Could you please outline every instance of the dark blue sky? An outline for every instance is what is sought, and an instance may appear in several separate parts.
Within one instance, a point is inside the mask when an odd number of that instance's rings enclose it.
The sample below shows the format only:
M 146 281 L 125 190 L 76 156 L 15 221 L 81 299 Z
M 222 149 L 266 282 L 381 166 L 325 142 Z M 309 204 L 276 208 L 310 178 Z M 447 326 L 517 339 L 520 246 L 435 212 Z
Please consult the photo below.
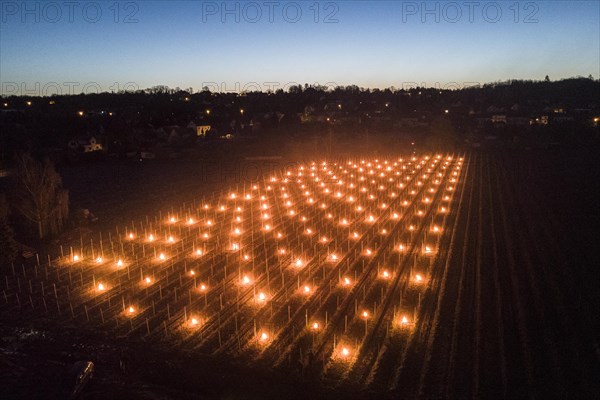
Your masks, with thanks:
M 543 79 L 546 74 L 555 79 L 591 74 L 597 79 L 600 74 L 600 1 L 530 2 L 501 1 L 413 2 L 400 1 L 274 2 L 137 1 L 116 3 L 112 1 L 47 2 L 2 1 L 0 13 L 0 76 L 3 94 L 48 94 L 59 90 L 63 93 L 87 91 L 148 87 L 161 84 L 175 87 L 199 89 L 203 86 L 226 91 L 278 88 L 294 83 L 317 83 L 325 85 L 356 85 L 367 87 L 409 86 L 413 83 L 445 87 L 510 79 Z

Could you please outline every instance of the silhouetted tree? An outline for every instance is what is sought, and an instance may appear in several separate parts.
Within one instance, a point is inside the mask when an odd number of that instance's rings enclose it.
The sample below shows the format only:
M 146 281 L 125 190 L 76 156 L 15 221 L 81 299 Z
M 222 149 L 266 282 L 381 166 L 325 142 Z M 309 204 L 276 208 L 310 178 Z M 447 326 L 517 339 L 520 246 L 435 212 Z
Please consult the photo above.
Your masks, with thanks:
M 9 206 L 5 195 L 3 193 L 0 197 L 0 264 L 7 264 L 14 260 L 18 253 L 17 243 L 14 238 L 14 233 L 9 224 L 8 218 L 9 214 Z
M 53 164 L 48 158 L 41 162 L 35 160 L 29 153 L 24 153 L 16 158 L 16 170 L 13 193 L 14 206 L 25 218 L 36 227 L 39 238 L 42 239 L 48 235 L 60 232 L 68 216 L 68 191 L 62 188 L 62 181 Z

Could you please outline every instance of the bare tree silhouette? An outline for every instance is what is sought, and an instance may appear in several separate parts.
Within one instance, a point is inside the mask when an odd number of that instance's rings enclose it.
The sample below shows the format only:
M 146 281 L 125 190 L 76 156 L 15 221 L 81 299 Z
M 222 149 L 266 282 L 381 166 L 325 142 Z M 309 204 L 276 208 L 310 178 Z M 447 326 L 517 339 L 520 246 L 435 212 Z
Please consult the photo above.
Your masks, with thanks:
M 14 238 L 14 233 L 9 224 L 9 206 L 5 194 L 0 194 L 0 264 L 4 263 L 8 263 L 14 260 L 18 252 L 17 243 Z
M 42 162 L 35 160 L 28 152 L 17 157 L 16 164 L 15 184 L 12 194 L 14 207 L 30 222 L 35 225 L 39 238 L 43 239 L 46 235 L 59 233 L 68 216 L 68 191 L 63 189 L 61 177 L 56 171 L 52 162 L 48 158 Z

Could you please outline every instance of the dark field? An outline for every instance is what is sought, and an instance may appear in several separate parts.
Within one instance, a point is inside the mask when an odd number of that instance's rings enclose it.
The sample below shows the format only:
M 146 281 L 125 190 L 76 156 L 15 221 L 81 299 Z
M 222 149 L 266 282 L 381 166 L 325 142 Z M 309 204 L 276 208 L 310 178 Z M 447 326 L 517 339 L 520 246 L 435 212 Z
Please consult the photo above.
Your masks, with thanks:
M 53 248 L 50 267 L 42 254 L 40 263 L 2 267 L 0 308 L 1 338 L 0 374 L 5 398 L 59 398 L 62 373 L 68 364 L 83 358 L 96 362 L 97 374 L 82 398 L 597 398 L 600 394 L 600 303 L 598 245 L 600 164 L 593 149 L 583 150 L 488 151 L 452 153 L 452 168 L 464 157 L 456 183 L 451 182 L 450 170 L 431 168 L 444 179 L 425 203 L 427 183 L 418 186 L 419 173 L 407 174 L 406 186 L 393 198 L 389 188 L 380 190 L 390 198 L 385 207 L 402 211 L 397 219 L 379 211 L 382 197 L 370 206 L 366 197 L 367 211 L 382 217 L 372 225 L 350 219 L 350 227 L 361 231 L 360 239 L 348 239 L 348 228 L 327 222 L 326 211 L 299 206 L 319 232 L 332 240 L 321 248 L 302 232 L 308 225 L 289 222 L 281 210 L 269 207 L 274 229 L 284 232 L 285 247 L 294 254 L 278 257 L 279 244 L 252 236 L 241 244 L 253 258 L 247 263 L 227 249 L 229 242 L 202 241 L 195 230 L 178 220 L 175 229 L 165 223 L 172 214 L 182 221 L 193 214 L 198 223 L 219 215 L 203 213 L 201 206 L 215 189 L 235 188 L 238 193 L 250 191 L 258 170 L 268 179 L 272 169 L 286 167 L 295 157 L 250 162 L 224 157 L 209 163 L 193 159 L 104 163 L 83 167 L 64 167 L 62 173 L 74 206 L 88 208 L 100 218 L 87 237 L 72 237 L 59 261 L 60 248 Z M 140 240 L 152 232 L 175 236 L 175 244 L 148 245 Z M 338 217 L 349 215 L 347 203 L 332 199 L 328 209 Z M 108 260 L 124 257 L 124 269 L 92 262 L 100 253 Z M 236 282 L 246 272 L 255 280 L 255 287 L 244 289 Z M 259 290 L 266 291 L 269 305 L 254 305 Z M 107 282 L 108 290 L 100 295 L 92 293 L 100 281 Z M 301 272 L 288 268 L 298 256 L 303 263 Z M 223 222 L 226 230 L 215 237 L 227 238 L 233 225 Z M 254 222 L 245 230 L 260 233 L 261 225 Z M 341 259 L 332 264 L 326 257 L 336 251 Z M 164 265 L 155 260 L 161 250 L 167 254 Z M 310 286 L 310 298 L 298 293 L 304 285 Z M 126 242 L 125 233 L 135 232 L 135 243 Z M 73 263 L 73 254 L 85 255 L 84 262 Z M 152 277 L 152 287 L 141 286 L 145 276 Z M 208 283 L 208 293 L 199 294 L 200 283 Z M 135 305 L 134 316 L 125 315 L 128 305 Z M 244 220 L 257 219 L 244 208 Z M 297 198 L 305 189 L 289 188 Z M 204 258 L 189 258 L 199 248 Z M 348 276 L 352 284 L 348 289 L 341 287 Z M 199 327 L 191 326 L 191 317 L 198 317 Z M 375 193 L 381 181 L 368 187 Z M 415 282 L 417 272 L 425 281 Z M 269 336 L 261 343 L 261 332 Z M 99 230 L 104 241 L 100 248 Z

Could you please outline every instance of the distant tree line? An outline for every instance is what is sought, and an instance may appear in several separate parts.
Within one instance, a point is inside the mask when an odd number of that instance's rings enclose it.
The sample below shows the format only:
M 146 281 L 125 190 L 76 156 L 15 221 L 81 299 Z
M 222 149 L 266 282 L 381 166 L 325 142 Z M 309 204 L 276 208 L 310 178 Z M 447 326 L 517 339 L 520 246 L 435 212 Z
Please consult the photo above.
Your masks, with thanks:
M 191 121 L 203 125 L 219 126 L 226 130 L 231 126 L 254 126 L 253 134 L 262 135 L 277 130 L 298 136 L 307 131 L 329 132 L 325 123 L 303 124 L 301 114 L 337 112 L 340 117 L 334 130 L 352 132 L 352 125 L 340 126 L 341 120 L 354 121 L 362 126 L 353 133 L 361 133 L 368 127 L 374 133 L 385 128 L 391 129 L 399 119 L 426 116 L 430 123 L 442 110 L 455 107 L 450 116 L 458 133 L 466 133 L 467 116 L 484 114 L 490 106 L 507 109 L 517 105 L 523 110 L 540 110 L 558 105 L 567 109 L 590 109 L 596 114 L 600 108 L 600 81 L 590 76 L 558 80 L 511 80 L 452 90 L 428 87 L 372 89 L 352 85 L 331 87 L 314 84 L 299 84 L 269 92 L 222 93 L 212 92 L 206 87 L 199 91 L 192 88 L 173 88 L 163 85 L 130 92 L 86 94 L 40 97 L 13 96 L 0 98 L 0 165 L 13 164 L 14 154 L 25 152 L 44 154 L 58 153 L 70 141 L 79 137 L 103 135 L 108 144 L 121 149 L 139 146 L 133 132 L 172 126 L 185 126 Z M 327 108 L 333 104 L 344 105 L 340 110 Z

